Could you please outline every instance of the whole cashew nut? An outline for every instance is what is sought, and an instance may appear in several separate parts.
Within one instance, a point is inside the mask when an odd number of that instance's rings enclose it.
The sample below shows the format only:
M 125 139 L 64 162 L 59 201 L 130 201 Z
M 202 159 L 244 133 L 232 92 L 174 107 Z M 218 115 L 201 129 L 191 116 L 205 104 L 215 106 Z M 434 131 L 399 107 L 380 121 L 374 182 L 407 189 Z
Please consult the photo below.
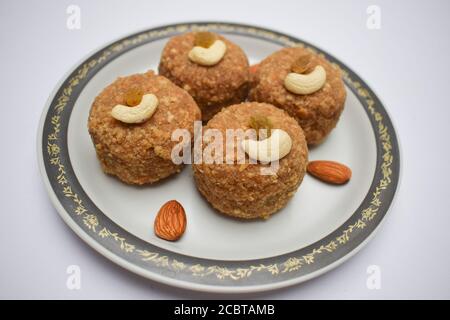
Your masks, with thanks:
M 158 101 L 157 97 L 153 94 L 145 94 L 142 99 L 139 105 L 133 107 L 129 107 L 121 104 L 117 105 L 112 109 L 111 113 L 112 117 L 122 122 L 127 123 L 141 123 L 147 120 L 152 116 L 156 109 L 158 105 Z
M 283 130 L 279 129 L 275 129 L 269 138 L 260 141 L 247 139 L 241 142 L 241 145 L 243 149 L 252 159 L 267 163 L 278 160 L 282 158 L 287 155 L 290 151 L 292 146 L 292 140 L 288 133 Z
M 307 74 L 289 73 L 286 77 L 284 81 L 284 85 L 287 90 L 295 94 L 310 94 L 317 91 L 322 88 L 326 81 L 326 71 L 322 66 L 318 65 L 311 73 Z
M 224 56 L 227 49 L 226 44 L 220 40 L 216 40 L 209 48 L 205 48 L 198 46 L 193 47 L 190 51 L 188 55 L 189 59 L 194 62 L 201 65 L 206 66 L 211 66 L 217 64 Z

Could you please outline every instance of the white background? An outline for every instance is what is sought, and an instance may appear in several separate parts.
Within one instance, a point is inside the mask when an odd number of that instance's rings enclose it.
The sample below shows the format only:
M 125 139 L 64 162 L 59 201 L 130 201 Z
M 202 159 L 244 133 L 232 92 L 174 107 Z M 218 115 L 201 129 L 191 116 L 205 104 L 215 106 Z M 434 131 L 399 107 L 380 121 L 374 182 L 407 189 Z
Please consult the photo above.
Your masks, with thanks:
M 214 20 L 255 24 L 297 36 L 318 46 L 334 55 L 363 77 L 384 102 L 394 122 L 401 143 L 402 179 L 395 203 L 376 237 L 359 253 L 340 267 L 318 278 L 303 284 L 281 290 L 257 294 L 233 296 L 239 298 L 287 299 L 342 298 L 386 299 L 401 298 L 450 298 L 450 232 L 448 148 L 449 113 L 450 2 L 446 1 L 229 1 L 80 1 L 2 1 L 0 5 L 0 71 L 1 115 L 0 134 L 2 153 L 0 160 L 1 179 L 0 230 L 0 298 L 71 298 L 75 299 L 106 298 L 160 299 L 171 298 L 220 298 L 224 296 L 198 293 L 165 286 L 142 278 L 120 268 L 93 251 L 66 226 L 51 205 L 40 179 L 36 158 L 36 134 L 39 117 L 49 94 L 65 72 L 89 52 L 132 32 L 160 25 L 185 21 Z M 81 290 L 67 290 L 66 285 L 66 267 L 79 264 L 82 274 Z M 81 7 L 81 30 L 66 29 L 66 9 L 71 3 Z M 366 26 L 367 6 L 377 4 L 381 10 L 381 30 L 369 30 Z M 367 267 L 374 264 L 381 268 L 381 290 L 370 290 L 366 287 Z

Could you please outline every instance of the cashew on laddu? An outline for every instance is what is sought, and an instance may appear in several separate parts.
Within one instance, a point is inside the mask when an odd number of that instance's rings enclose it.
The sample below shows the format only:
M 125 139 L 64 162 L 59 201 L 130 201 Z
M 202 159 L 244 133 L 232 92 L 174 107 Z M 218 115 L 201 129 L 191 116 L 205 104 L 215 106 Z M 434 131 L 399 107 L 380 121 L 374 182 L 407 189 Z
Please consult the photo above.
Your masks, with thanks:
M 283 130 L 279 129 L 274 129 L 270 137 L 264 140 L 259 140 L 261 141 L 247 139 L 242 141 L 241 145 L 243 149 L 252 159 L 267 163 L 278 160 L 282 158 L 287 155 L 290 151 L 292 146 L 292 140 L 288 133 Z
M 284 85 L 286 89 L 295 94 L 302 94 L 304 95 L 313 93 L 317 91 L 322 88 L 326 81 L 326 71 L 322 66 L 318 65 L 311 73 L 307 74 L 289 73 L 286 77 L 284 81 Z
M 201 65 L 206 66 L 211 66 L 217 64 L 224 56 L 227 49 L 226 45 L 222 40 L 217 40 L 208 48 L 197 46 L 193 47 L 190 51 L 188 55 L 189 59 L 194 62 Z
M 156 109 L 158 105 L 158 101 L 157 97 L 153 94 L 145 94 L 142 99 L 139 105 L 132 107 L 127 106 L 119 104 L 114 107 L 111 112 L 112 117 L 122 122 L 131 124 L 136 123 L 141 123 L 148 120 L 152 116 Z

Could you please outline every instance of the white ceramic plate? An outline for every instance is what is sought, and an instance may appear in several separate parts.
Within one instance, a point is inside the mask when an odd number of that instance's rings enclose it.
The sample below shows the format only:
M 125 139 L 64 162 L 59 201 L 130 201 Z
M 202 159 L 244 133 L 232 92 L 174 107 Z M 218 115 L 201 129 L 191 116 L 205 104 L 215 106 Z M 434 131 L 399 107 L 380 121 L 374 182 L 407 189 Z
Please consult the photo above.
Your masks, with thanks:
M 250 26 L 222 23 L 189 23 L 155 28 L 119 40 L 94 53 L 73 69 L 52 94 L 44 111 L 39 128 L 38 151 L 40 168 L 51 199 L 65 221 L 84 240 L 98 251 L 123 267 L 154 280 L 181 287 L 207 291 L 226 292 L 259 291 L 282 287 L 303 281 L 323 273 L 346 259 L 367 241 L 385 215 L 396 190 L 399 174 L 399 153 L 394 129 L 382 104 L 362 80 L 347 67 L 328 54 L 298 39 L 272 31 Z M 310 150 L 309 159 L 331 159 L 348 164 L 353 170 L 352 180 L 344 186 L 337 187 L 325 184 L 306 176 L 296 195 L 283 210 L 266 221 L 245 221 L 228 218 L 214 211 L 196 190 L 189 165 L 179 174 L 159 184 L 141 187 L 129 186 L 102 172 L 87 130 L 88 113 L 96 95 L 118 77 L 157 68 L 162 48 L 172 35 L 201 28 L 222 33 L 243 48 L 252 63 L 256 63 L 283 46 L 304 45 L 314 49 L 342 68 L 347 89 L 347 100 L 339 124 L 324 143 Z M 188 227 L 183 237 L 177 242 L 167 242 L 156 237 L 153 232 L 153 221 L 160 206 L 170 199 L 178 199 L 185 208 L 188 219 Z

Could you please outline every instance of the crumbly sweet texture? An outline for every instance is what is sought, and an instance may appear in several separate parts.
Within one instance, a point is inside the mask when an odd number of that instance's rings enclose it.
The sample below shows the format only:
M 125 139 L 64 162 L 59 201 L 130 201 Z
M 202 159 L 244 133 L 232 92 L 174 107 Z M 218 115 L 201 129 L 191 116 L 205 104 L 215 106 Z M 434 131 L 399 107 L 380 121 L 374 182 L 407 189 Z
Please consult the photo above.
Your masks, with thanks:
M 171 152 L 174 145 L 178 143 L 171 141 L 172 131 L 178 128 L 187 128 L 193 137 L 193 124 L 195 120 L 200 120 L 201 114 L 199 109 L 195 102 L 189 94 L 164 77 L 155 75 L 153 71 L 142 74 L 137 74 L 119 78 L 103 90 L 96 98 L 91 108 L 88 123 L 88 128 L 103 170 L 106 173 L 117 176 L 120 180 L 130 184 L 143 184 L 156 182 L 181 170 L 181 165 L 175 165 L 171 159 Z M 125 124 L 111 117 L 111 111 L 116 104 L 126 104 L 127 94 L 131 88 L 137 89 L 144 93 L 151 93 L 157 96 L 159 102 L 156 111 L 150 119 L 140 124 Z
M 245 219 L 266 218 L 286 205 L 289 200 L 295 193 L 303 179 L 306 169 L 308 154 L 307 144 L 302 130 L 298 123 L 284 111 L 266 103 L 248 102 L 227 107 L 213 117 L 204 128 L 204 132 L 209 128 L 219 129 L 225 138 L 226 129 L 241 129 L 246 130 L 250 128 L 251 117 L 260 116 L 269 118 L 275 129 L 281 129 L 287 132 L 292 140 L 292 148 L 289 154 L 279 161 L 279 168 L 276 175 L 261 175 L 260 167 L 267 166 L 259 163 L 255 164 L 249 164 L 247 155 L 246 164 L 240 164 L 235 161 L 233 165 L 225 163 L 225 156 L 223 164 L 193 164 L 195 182 L 200 192 L 214 208 L 223 213 L 232 216 Z M 234 148 L 235 154 L 235 160 L 237 148 Z M 203 148 L 207 147 L 204 142 Z
M 247 56 L 240 47 L 220 35 L 216 35 L 217 39 L 224 41 L 227 46 L 227 50 L 221 61 L 215 65 L 211 66 L 201 66 L 190 60 L 188 56 L 190 50 L 194 47 L 195 33 L 191 32 L 173 37 L 167 43 L 162 53 L 159 68 L 159 73 L 168 78 L 176 84 L 186 90 L 192 96 L 199 106 L 202 112 L 202 120 L 207 121 L 224 107 L 244 101 L 247 96 L 249 87 L 248 83 L 249 79 L 249 66 Z
M 307 49 L 299 47 L 294 48 L 284 48 L 274 53 L 262 61 L 259 65 L 256 72 L 253 77 L 249 97 L 251 101 L 267 102 L 285 110 L 298 121 L 304 132 L 309 145 L 315 145 L 321 143 L 336 125 L 343 110 L 346 96 L 346 93 L 340 70 L 335 66 L 330 63 L 324 58 L 316 54 L 312 54 L 311 61 L 313 65 L 321 65 L 326 71 L 326 82 L 321 89 L 311 94 L 305 95 L 299 95 L 289 92 L 284 86 L 284 80 L 287 74 L 291 72 L 291 66 Z

